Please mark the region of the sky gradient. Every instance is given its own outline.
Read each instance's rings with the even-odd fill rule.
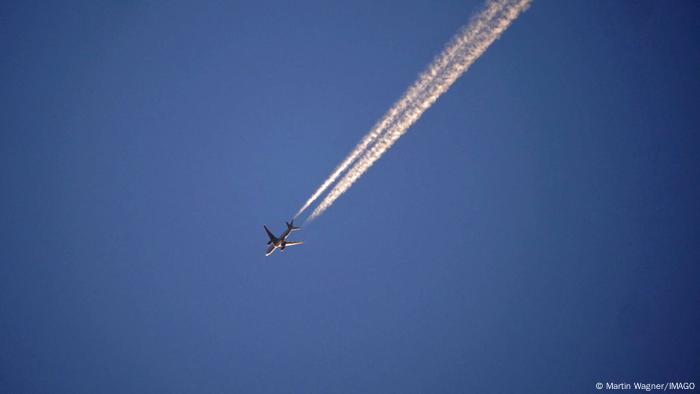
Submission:
[[[700,129],[700,2],[644,2],[536,1],[347,193],[323,215],[292,237],[306,243],[265,258],[265,223],[277,234],[305,200],[483,3],[418,1],[296,2],[17,2],[0,4],[1,79],[0,144],[0,393],[236,392],[245,393],[406,393],[595,392],[595,382],[700,381]]]

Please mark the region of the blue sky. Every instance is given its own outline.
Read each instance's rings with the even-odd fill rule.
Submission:
[[[266,2],[73,2],[21,2],[0,4],[1,142],[0,391],[18,393],[171,392],[404,392],[591,392],[598,381],[700,381],[700,283],[700,159],[697,153],[700,93],[699,6],[697,2],[535,2],[370,171],[326,213],[294,236],[306,244],[266,258],[263,223],[277,232],[337,164],[483,3],[467,1]]]

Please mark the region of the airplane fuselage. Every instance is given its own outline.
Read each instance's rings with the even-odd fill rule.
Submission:
[[[275,248],[277,248],[281,250],[282,251],[285,249],[286,245],[286,241],[284,240],[279,240],[278,242],[274,243]]]

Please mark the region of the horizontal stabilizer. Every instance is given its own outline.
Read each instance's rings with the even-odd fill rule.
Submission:
[[[285,222],[287,226],[288,230],[290,230],[290,231],[299,229],[301,228],[293,225],[293,220],[290,222]]]

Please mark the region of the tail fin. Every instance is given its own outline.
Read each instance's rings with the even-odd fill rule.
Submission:
[[[301,228],[293,225],[294,220],[292,218],[291,222],[285,222],[289,230],[296,230]]]

